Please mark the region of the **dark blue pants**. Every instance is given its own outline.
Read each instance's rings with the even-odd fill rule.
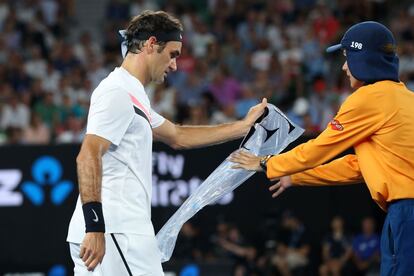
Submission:
[[[381,238],[381,276],[405,276],[414,275],[414,199],[405,199],[403,200],[399,200],[390,204],[383,228]]]

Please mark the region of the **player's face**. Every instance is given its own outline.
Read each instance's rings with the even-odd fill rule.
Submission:
[[[347,61],[345,61],[345,63],[343,65],[342,70],[345,71],[350,81],[350,86],[354,89],[356,89],[362,86],[363,84],[364,83],[360,81],[355,78],[352,74],[348,67]],[[346,52],[344,50],[344,56],[346,56]]]
[[[154,65],[151,71],[151,81],[158,83],[162,83],[169,72],[177,70],[177,65],[176,60],[181,52],[182,42],[171,41],[166,44],[164,49],[159,53],[155,50],[154,57]]]
[[[354,89],[356,89],[362,86],[363,84],[363,82],[356,79],[352,74],[348,67],[348,66],[347,62],[345,62],[342,68],[343,71],[345,71],[350,81],[350,86]]]

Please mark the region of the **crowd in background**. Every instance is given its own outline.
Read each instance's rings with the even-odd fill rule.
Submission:
[[[391,1],[380,0],[318,1],[314,0],[248,1],[222,0],[194,1],[125,1],[117,0],[103,1],[107,6],[102,28],[93,33],[80,31],[74,39],[72,35],[77,28],[74,0],[24,0],[18,1],[0,0],[0,144],[26,144],[79,143],[84,135],[90,95],[93,90],[106,75],[121,63],[119,30],[124,28],[131,17],[146,9],[165,9],[180,18],[184,26],[184,42],[181,56],[177,61],[179,70],[169,74],[166,83],[159,85],[150,85],[147,89],[154,110],[175,122],[187,124],[212,124],[228,122],[243,117],[250,108],[264,97],[284,111],[293,120],[305,128],[308,135],[314,135],[324,129],[350,91],[348,81],[340,69],[345,57],[339,55],[325,55],[325,47],[339,41],[345,29],[355,22],[372,19],[387,23],[395,34],[399,44],[401,80],[414,87],[414,5],[400,5],[390,9]]]
[[[223,220],[219,220],[213,233],[208,233],[191,222],[185,223],[180,232],[171,261],[181,261],[201,263],[227,262],[232,268],[233,276],[258,276],[262,275],[271,276],[306,276],[311,275],[330,276],[379,276],[380,252],[380,237],[377,231],[375,218],[369,216],[362,219],[360,228],[353,232],[346,226],[345,221],[341,216],[334,216],[320,244],[315,244],[310,232],[300,218],[290,210],[286,210],[278,217],[274,217],[270,229],[264,229],[263,233],[250,240],[244,236],[243,231],[236,225]]]

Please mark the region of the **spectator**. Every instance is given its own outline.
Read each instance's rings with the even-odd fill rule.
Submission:
[[[58,1],[54,0],[43,0],[39,2],[39,7],[42,13],[45,23],[49,26],[54,26],[57,22],[58,13],[59,9],[61,9],[64,7],[60,7]]]
[[[77,103],[77,101],[73,102],[69,94],[64,94],[63,97],[62,104],[58,107],[59,117],[59,122],[65,124],[70,116],[72,116],[79,119],[84,117],[85,113],[85,112],[81,106]]]
[[[302,98],[296,98],[296,99],[291,109],[287,112],[287,116],[295,123],[302,127],[306,126],[305,125],[304,121],[304,117],[309,114],[309,102],[306,98],[300,97]]]
[[[53,59],[54,66],[57,70],[63,74],[68,73],[72,70],[79,66],[80,62],[76,57],[74,53],[74,49],[72,45],[68,43],[61,43],[58,48],[54,55],[54,61]]]
[[[229,69],[232,75],[234,75],[238,79],[243,79],[243,76],[246,65],[245,52],[243,51],[241,42],[239,38],[233,34],[229,39],[229,42],[224,47],[223,54],[224,58],[223,62]]]
[[[85,64],[89,63],[90,59],[96,56],[101,56],[102,54],[101,48],[99,44],[93,40],[91,33],[87,32],[83,32],[80,37],[79,39],[79,43],[76,43],[74,47],[74,55],[81,63],[85,65]]]
[[[146,10],[156,10],[158,9],[158,5],[156,1],[142,0],[135,0],[131,2],[129,10],[130,17],[132,17]]]
[[[9,145],[16,145],[21,144],[22,140],[22,130],[21,128],[9,126],[5,131],[6,135],[6,144]]]
[[[20,101],[18,95],[12,94],[9,99],[7,104],[3,106],[0,118],[0,129],[6,129],[10,127],[18,128],[22,129],[26,128],[29,124],[30,114],[30,108]]]
[[[254,69],[261,71],[267,71],[269,68],[271,60],[272,54],[271,50],[270,50],[268,41],[265,39],[260,39],[258,42],[258,49],[252,53],[252,58],[251,62]]]
[[[208,118],[207,111],[201,104],[193,104],[189,106],[189,116],[184,122],[184,124],[193,125],[201,125],[199,124],[208,125],[209,123]]]
[[[63,131],[59,133],[56,139],[57,144],[58,143],[80,143],[83,139],[85,133],[83,127],[82,120],[79,119],[72,115],[70,115],[67,119],[65,123],[65,127]]]
[[[240,93],[240,83],[230,75],[227,67],[223,66],[216,71],[213,79],[209,89],[214,96],[217,101],[222,107],[234,104],[239,97]]]
[[[196,105],[200,103],[202,94],[206,89],[206,85],[202,78],[198,74],[192,73],[194,74],[187,74],[186,79],[183,85],[178,89],[177,98],[177,104],[185,108],[190,105]]]
[[[255,261],[257,254],[257,250],[252,246],[247,243],[241,235],[240,230],[235,226],[233,225],[229,227],[227,237],[218,239],[218,244],[226,253],[229,258],[231,258],[234,263],[234,274],[241,273],[242,270],[246,273],[252,272],[255,268]]]
[[[42,79],[41,86],[45,91],[53,92],[58,91],[59,84],[61,79],[61,73],[57,70],[56,70],[51,62],[48,62],[47,65],[45,77]]]
[[[367,217],[362,220],[362,233],[357,235],[354,239],[352,249],[353,257],[353,261],[355,265],[356,269],[356,275],[364,276],[368,276],[379,275],[380,249],[380,240],[379,236],[375,231],[375,220],[371,217]]]
[[[213,35],[212,34],[208,32],[208,27],[204,22],[198,21],[196,25],[195,26],[196,28],[191,40],[192,50],[193,53],[196,58],[201,58],[206,56],[207,54],[207,49],[209,44],[213,43],[215,39]]]
[[[299,218],[289,211],[285,211],[282,217],[282,225],[281,234],[278,239],[278,243],[275,254],[272,258],[272,265],[276,267],[278,272],[283,276],[290,276],[307,275],[306,271],[309,261],[310,246],[305,226]]]
[[[339,216],[335,216],[331,222],[331,232],[324,240],[322,246],[322,254],[323,262],[319,269],[320,276],[329,276],[327,275],[338,276],[343,275],[343,270],[351,256],[352,250],[351,243],[349,239],[345,234],[344,223],[343,218]]]
[[[179,71],[182,71],[188,74],[190,74],[194,72],[196,65],[196,60],[192,52],[191,48],[185,45],[183,45],[182,51],[180,57],[177,61],[177,67]]]
[[[42,57],[41,50],[39,47],[35,46],[30,49],[30,57],[27,62],[24,63],[25,72],[29,77],[37,79],[44,79],[46,78],[47,70],[47,64],[46,60]]]
[[[26,73],[24,67],[23,61],[23,57],[18,53],[16,52],[12,52],[9,56],[9,61],[8,59],[9,67],[8,82],[11,84],[15,91],[19,93],[23,93],[28,90],[31,84],[32,80]]]
[[[59,110],[57,106],[54,102],[53,99],[53,94],[49,92],[46,92],[43,97],[34,107],[34,111],[39,114],[42,119],[50,129],[56,127],[59,122]]]
[[[226,251],[223,247],[219,245],[219,241],[222,240],[226,239],[228,236],[230,226],[227,222],[222,219],[220,219],[216,225],[215,227],[215,231],[211,236],[208,241],[212,244],[210,245],[212,251],[213,252],[209,253],[210,257],[220,259],[225,257],[226,255]]]
[[[0,3],[0,29],[4,28],[3,27],[3,24],[8,15],[10,11],[10,6],[9,8],[8,1],[6,0],[1,0]]]
[[[316,35],[321,43],[321,44],[325,45],[333,42],[333,38],[334,40],[338,34],[339,26],[340,26],[338,20],[332,15],[332,11],[324,4],[320,4],[317,10],[317,14],[313,23],[313,27]]]
[[[50,130],[37,113],[33,112],[30,119],[30,123],[28,127],[24,129],[23,134],[22,141],[26,144],[41,144],[45,145],[49,143],[50,143],[51,139]]]
[[[179,235],[177,239],[176,246],[173,257],[176,259],[186,260],[199,261],[202,259],[202,251],[201,247],[200,234],[198,229],[190,222],[186,222],[182,227]]]
[[[241,98],[236,101],[235,108],[236,118],[243,118],[248,112],[251,107],[259,103],[258,97],[257,96],[248,84],[243,84],[241,90]]]

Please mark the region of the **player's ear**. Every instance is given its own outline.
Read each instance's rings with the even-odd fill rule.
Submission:
[[[146,42],[147,49],[149,54],[153,52],[153,50],[154,52],[156,47],[157,41],[157,40],[155,36],[151,36],[151,38],[150,36]]]

